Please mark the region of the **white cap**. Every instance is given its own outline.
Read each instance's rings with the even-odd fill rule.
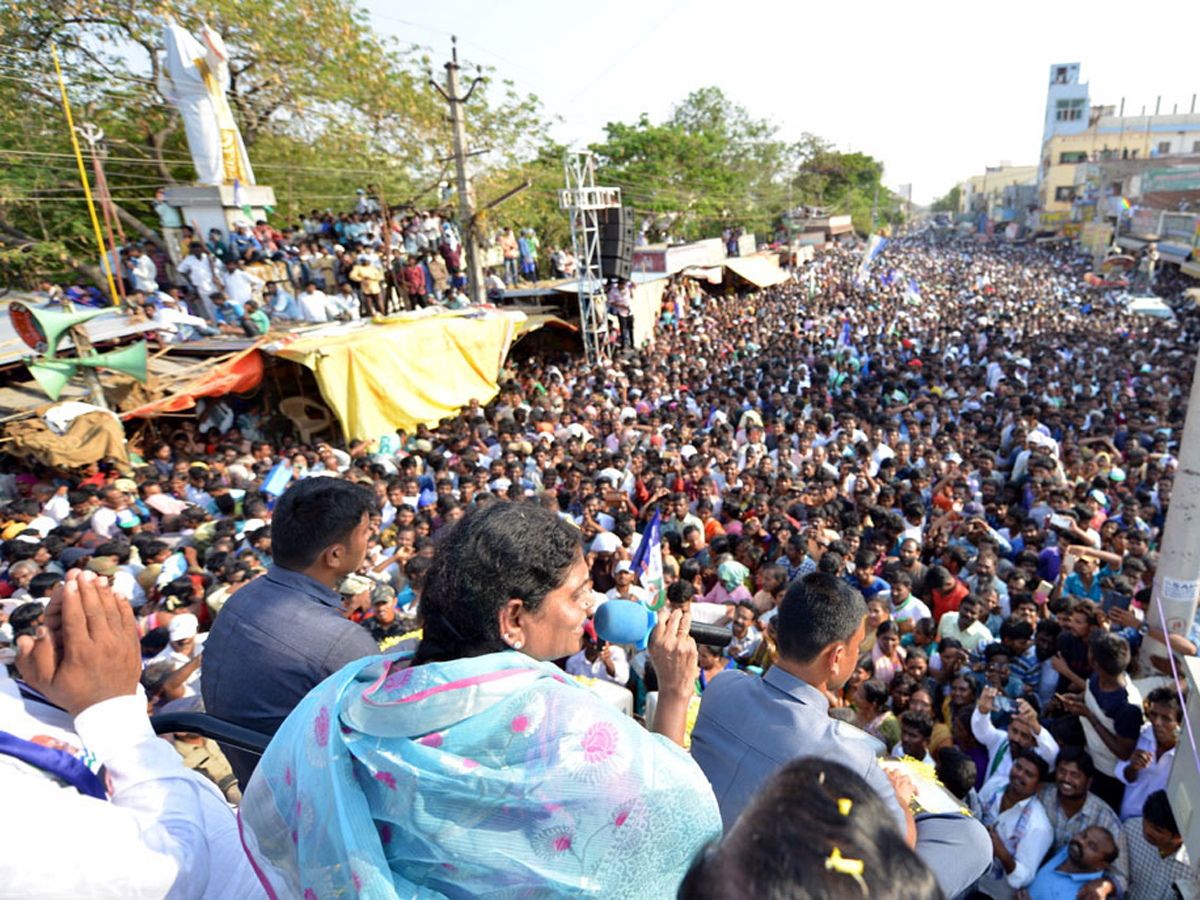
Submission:
[[[629,560],[621,560],[616,564],[615,573],[628,572],[632,572],[632,566]]]
[[[173,642],[195,637],[198,632],[198,618],[192,613],[183,613],[173,617],[169,625],[169,639]]]
[[[591,552],[598,553],[610,553],[615,552],[621,545],[620,539],[615,534],[606,531],[597,534],[592,543],[591,548]]]

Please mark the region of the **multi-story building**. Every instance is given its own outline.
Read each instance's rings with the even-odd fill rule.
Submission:
[[[1080,63],[1052,64],[1050,71],[1042,141],[1043,146],[1054,136],[1078,134],[1086,129],[1090,113],[1088,85],[1079,81]]]
[[[1078,82],[1079,65],[1071,64],[1052,65],[1038,175],[1038,204],[1046,223],[1068,219],[1090,173],[1085,164],[1144,160],[1200,152],[1200,114],[1195,113],[1195,100],[1189,113],[1154,114],[1124,115],[1124,101],[1119,109],[1113,106],[1091,106],[1086,85]]]
[[[1094,162],[1152,161],[1155,166],[1163,167],[1162,157],[1186,154],[1200,154],[1200,114],[1119,116],[1111,114],[1112,107],[1101,107],[1086,130],[1076,135],[1055,135],[1043,147],[1042,169],[1044,174],[1039,183],[1039,206],[1046,212],[1068,211],[1077,197],[1081,178],[1080,166]]]
[[[1021,201],[1028,202],[1036,184],[1038,170],[1037,166],[1015,166],[1003,160],[999,166],[987,168],[984,174],[970,177],[959,184],[959,216],[967,218],[974,223],[978,231],[983,231],[988,222],[999,223],[1023,220],[1025,208]]]
[[[1161,156],[1098,159],[1077,164],[1071,226],[1082,222],[1081,237],[1090,253],[1104,250],[1114,244],[1127,252],[1138,252],[1154,239],[1162,262],[1180,265],[1182,270],[1195,277],[1200,277],[1200,264],[1193,260],[1200,235],[1200,154],[1174,154]]]

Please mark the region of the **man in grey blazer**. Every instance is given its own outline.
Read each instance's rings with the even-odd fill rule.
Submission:
[[[923,815],[915,819],[908,804],[914,790],[906,777],[886,775],[877,762],[870,744],[860,730],[830,718],[825,690],[837,690],[848,680],[858,659],[857,649],[864,636],[865,603],[860,593],[844,580],[817,572],[791,583],[775,618],[778,658],[764,677],[734,672],[712,682],[705,692],[692,737],[692,755],[712,784],[727,832],[764,780],[794,758],[810,756],[837,761],[857,772],[884,800],[909,844],[936,875],[947,899],[963,894],[990,865],[993,845],[985,828],[975,819],[962,815]]]

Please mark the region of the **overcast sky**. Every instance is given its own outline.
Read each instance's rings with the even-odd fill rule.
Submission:
[[[714,84],[756,116],[772,119],[787,140],[809,130],[843,149],[866,152],[883,161],[888,186],[912,182],[916,202],[929,202],[966,177],[1004,161],[1032,166],[1037,161],[1050,64],[1080,61],[1083,80],[1090,82],[1092,102],[1118,104],[1124,95],[1127,114],[1136,114],[1162,94],[1162,112],[1187,112],[1200,85],[1194,39],[1200,16],[1195,2],[1168,0],[1154,4],[1023,2],[976,4],[933,2],[782,2],[759,4],[705,0],[612,0],[597,4],[539,0],[445,0],[421,3],[365,0],[378,30],[430,48],[436,66],[448,59],[451,31],[459,36],[460,56],[496,67],[496,73],[541,98],[546,111],[565,120],[552,131],[558,141],[583,146],[602,137],[606,121],[633,121],[644,111],[656,122],[693,89]]]

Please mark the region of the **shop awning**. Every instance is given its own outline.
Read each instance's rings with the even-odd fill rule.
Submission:
[[[1200,261],[1183,262],[1180,266],[1180,270],[1184,273],[1194,278],[1200,279]]]
[[[1141,249],[1146,245],[1145,241],[1137,238],[1122,236],[1117,238],[1116,244],[1124,249],[1136,251]]]
[[[1160,257],[1163,261],[1181,265],[1188,259],[1190,252],[1181,248],[1177,249],[1160,245],[1158,249]]]
[[[779,268],[777,264],[761,256],[741,257],[730,258],[725,261],[725,266],[744,279],[761,288],[769,287],[787,280],[788,275]]]
[[[714,284],[720,284],[723,279],[723,269],[718,266],[708,267],[694,266],[683,269],[681,275]]]
[[[232,393],[244,393],[254,389],[262,382],[264,363],[259,347],[268,341],[264,338],[225,361],[211,367],[176,391],[150,403],[121,414],[121,419],[144,418],[193,409],[198,398],[222,396]]]
[[[527,314],[525,320],[519,325],[515,339],[519,339],[544,327],[550,326],[578,333],[578,326],[556,315],[543,313],[541,314]]]
[[[497,393],[500,370],[526,314],[515,310],[475,310],[453,311],[431,309],[401,314],[381,323],[355,323],[324,327],[270,349],[276,355],[302,364],[313,371],[324,401],[340,422],[346,439],[377,439],[400,428],[411,431],[418,424],[430,425],[455,414],[472,399],[486,405]]]

